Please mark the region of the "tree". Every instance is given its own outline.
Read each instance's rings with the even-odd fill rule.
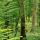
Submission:
[[[25,34],[25,20],[24,9],[24,0],[19,0],[19,5],[20,9],[18,10],[20,10],[21,20],[21,35],[20,40],[25,40],[26,35]]]
[[[32,3],[32,27],[31,32],[34,32],[35,27],[35,23],[37,22],[35,22],[37,14],[36,16],[36,0],[33,0]]]

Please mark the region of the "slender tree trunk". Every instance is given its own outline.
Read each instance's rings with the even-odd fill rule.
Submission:
[[[21,19],[21,35],[20,40],[25,40],[25,35],[26,37],[25,32],[25,21],[24,10],[24,3],[23,5],[24,0],[19,0],[20,11]]]
[[[31,32],[34,32],[35,26],[36,20],[35,22],[36,18],[36,9],[35,0],[33,0],[32,5],[32,27]]]
[[[24,21],[25,17],[23,15],[21,18],[21,34],[22,38],[21,36],[20,40],[25,40],[25,35],[26,37],[25,32],[25,19]]]

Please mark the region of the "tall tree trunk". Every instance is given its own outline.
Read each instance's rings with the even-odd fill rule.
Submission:
[[[19,39],[21,40],[25,40],[26,35],[25,34],[25,17],[23,15],[21,18],[21,36],[23,36]]]
[[[32,5],[32,27],[31,32],[34,32],[35,26],[36,20],[35,22],[36,18],[36,4],[35,6],[36,2],[37,1],[33,0]]]
[[[26,37],[25,32],[25,21],[24,10],[24,2],[23,4],[24,0],[19,0],[20,11],[21,19],[21,35],[20,40],[25,40],[25,35]]]

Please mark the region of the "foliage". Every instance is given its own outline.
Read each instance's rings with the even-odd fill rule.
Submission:
[[[20,25],[21,23],[20,17],[21,16],[19,12],[19,2],[18,2],[19,0],[0,0],[0,40],[20,40],[20,31],[21,31],[21,25]],[[25,14],[24,15],[25,15],[25,30],[27,35],[26,35],[28,40],[40,40],[40,34],[38,34],[38,36],[35,36],[35,34],[37,32],[40,33],[40,7],[38,7],[37,18],[39,19],[37,21],[39,22],[37,24],[38,27],[35,27],[35,29],[34,29],[35,31],[33,33],[34,35],[31,34],[30,31],[32,27],[32,6],[33,4],[32,4],[32,0],[24,0],[24,12]],[[9,21],[8,27],[5,29],[5,21]],[[38,3],[39,5],[40,6],[40,3]],[[29,33],[27,34],[27,32]],[[27,18],[27,19],[26,18]],[[38,25],[39,25],[39,26]],[[30,34],[30,35],[29,35]],[[36,34],[37,35],[37,34]]]

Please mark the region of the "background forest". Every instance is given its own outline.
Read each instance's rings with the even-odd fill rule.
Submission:
[[[40,40],[40,0],[0,0],[0,40]]]

